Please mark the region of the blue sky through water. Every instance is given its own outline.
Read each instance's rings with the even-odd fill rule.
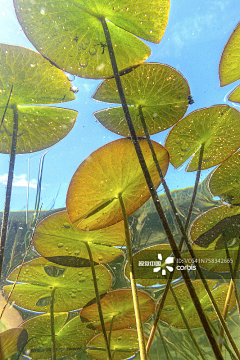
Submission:
[[[163,38],[159,44],[146,43],[151,48],[152,54],[146,62],[157,62],[167,64],[179,70],[187,80],[195,103],[190,105],[187,114],[197,109],[217,104],[228,104],[240,110],[237,104],[229,103],[226,99],[227,93],[236,87],[236,82],[220,89],[218,74],[218,66],[223,48],[234,28],[240,20],[240,0],[171,0],[169,21]],[[101,81],[77,78],[71,83],[78,87],[80,91],[75,95],[77,99],[62,106],[79,111],[76,124],[71,132],[62,141],[50,148],[45,157],[43,173],[41,202],[44,209],[64,207],[67,189],[72,176],[79,165],[88,155],[101,146],[120,137],[107,130],[94,119],[93,112],[108,107],[104,103],[93,101],[91,97]],[[25,210],[27,201],[28,165],[29,162],[29,209],[34,208],[39,160],[45,151],[16,156],[14,183],[11,205],[11,211]],[[24,34],[16,18],[13,5],[11,0],[0,0],[0,42],[22,46],[35,50]],[[178,189],[194,185],[195,173],[185,173],[185,166],[175,170],[171,166],[166,176],[167,182],[171,189]],[[0,154],[0,210],[3,210],[8,169],[9,156]],[[152,136],[152,139],[163,144],[169,129],[159,134]],[[202,178],[208,174],[211,170],[204,170]],[[160,186],[159,191],[163,190]]]

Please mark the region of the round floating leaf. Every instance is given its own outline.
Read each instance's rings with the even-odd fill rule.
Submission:
[[[194,242],[192,245],[195,255],[200,265],[204,268],[210,271],[223,272],[230,272],[229,262],[231,264],[233,269],[234,269],[238,252],[239,242],[236,242],[240,234],[239,225],[240,213],[240,209],[236,207],[231,208],[227,205],[223,205],[204,213],[195,220],[191,227],[191,237]],[[225,246],[226,240],[228,245],[229,259],[226,253]]]
[[[239,243],[235,243],[234,245],[228,246],[229,258],[226,253],[225,247],[223,248],[214,248],[216,245],[218,239],[212,243],[209,247],[205,249],[193,243],[192,246],[195,255],[198,262],[201,267],[209,271],[223,273],[231,271],[230,266],[234,269],[239,249]],[[211,275],[207,277],[211,277]]]
[[[9,104],[10,108],[11,104],[22,105],[51,104],[69,101],[75,99],[74,93],[70,90],[71,84],[67,77],[62,71],[51,64],[38,53],[22,47],[4,44],[0,44],[0,108],[5,108],[10,94],[11,88],[13,84],[12,95]]]
[[[146,248],[136,253],[133,257],[134,270],[136,281],[139,284],[143,286],[152,286],[158,284],[166,284],[168,280],[170,274],[173,270],[173,264],[174,258],[171,256],[172,254],[171,246],[167,244],[160,244],[162,245],[157,245]],[[181,277],[181,272],[176,269],[173,276],[173,281]],[[125,269],[125,274],[129,280],[129,263],[127,263]]]
[[[202,169],[206,169],[216,165],[228,158],[240,147],[240,128],[239,124],[240,120],[240,112],[233,108],[226,105],[218,105],[208,108],[204,108],[193,112],[178,122],[169,133],[165,143],[165,147],[169,151],[170,157],[170,161],[176,169],[180,166],[191,156],[193,157],[187,167],[187,171],[193,171],[197,170],[199,160],[200,148],[204,143],[204,149],[202,165]]]
[[[20,314],[12,305],[8,304],[4,311],[3,315],[0,321],[0,332],[4,332],[3,331],[11,328],[15,328],[19,326],[23,321],[23,320]],[[6,303],[6,299],[3,297],[1,293],[0,294],[0,312],[2,312],[2,310]]]
[[[78,222],[78,229],[93,230],[109,226],[121,221],[123,217],[118,195],[121,193],[128,216],[139,208],[150,196],[150,194],[132,142],[128,139],[120,139],[105,145],[94,152],[80,165],[71,180],[68,191],[66,203],[68,215],[72,223]],[[157,188],[160,183],[160,179],[149,148],[146,140],[140,140],[140,145],[146,162],[153,181]],[[153,145],[163,174],[166,173],[168,166],[168,152],[159,144],[153,141]]]
[[[239,225],[240,221],[240,207],[230,207],[226,205],[223,205],[216,208],[211,209],[200,216],[195,220],[191,227],[190,233],[193,241],[196,245],[207,248],[212,242],[218,238],[218,242],[216,247],[224,247],[224,241],[232,240],[239,237],[240,233],[240,229]]]
[[[18,154],[34,152],[44,149],[53,145],[66,136],[72,129],[75,123],[77,115],[77,111],[53,107],[42,107],[38,106],[32,107],[25,106],[17,108],[18,116],[18,128],[17,147],[16,151]],[[8,107],[0,133],[0,153],[10,153],[12,141],[13,121],[13,110]],[[0,110],[0,119],[4,112],[3,106]]]
[[[0,333],[0,358],[1,360],[9,358],[14,354],[17,352],[21,351],[24,346],[27,342],[28,338],[28,335],[26,330],[22,328],[13,328]]]
[[[66,2],[55,0],[44,2],[37,2],[30,0],[14,0],[16,14],[25,34],[42,55],[48,58],[63,70],[82,77],[95,78],[102,78],[112,76],[113,74],[105,37],[100,19],[105,17],[109,29],[119,70],[121,70],[140,63],[147,59],[150,54],[150,49],[139,39],[134,34],[152,42],[159,42],[162,37],[166,27],[169,13],[169,0],[153,0],[149,3],[141,2],[137,5],[132,1],[121,1],[121,5],[116,1],[111,2],[107,1],[81,0]]]
[[[101,299],[101,304],[106,330],[110,330],[112,325],[112,330],[117,330],[135,326],[136,324],[135,314],[133,304],[132,295],[132,291],[129,289],[122,289],[109,292]],[[147,294],[141,291],[138,291],[138,297],[142,321],[146,320],[151,316],[155,309],[155,303],[153,299]],[[102,330],[101,324],[99,318],[98,308],[96,303],[93,304],[82,309],[80,315],[83,321],[89,321],[93,323],[92,325],[98,330]]]
[[[190,327],[198,327],[203,326],[198,316],[190,295],[185,284],[182,284],[174,287],[174,291],[177,298],[187,320]],[[162,311],[160,317],[161,320],[167,323],[171,326],[178,327],[185,327],[183,320],[177,306],[174,298],[170,290],[169,291]],[[192,283],[195,289],[197,295],[201,303],[202,307],[210,322],[214,321],[218,319],[217,315],[201,280],[194,280]],[[207,280],[208,285],[217,304],[222,313],[224,306],[229,287],[227,284],[223,284],[216,286],[218,281]],[[228,309],[231,311],[236,304],[236,300],[234,294],[231,297]]]
[[[33,244],[37,252],[49,260],[66,266],[65,262],[67,258],[72,267],[81,259],[89,259],[89,255],[85,243],[89,244],[92,253],[93,259],[96,262],[102,263],[110,261],[122,254],[122,250],[121,250],[112,246],[123,246],[125,242],[125,231],[123,221],[117,224],[107,228],[94,231],[84,231],[78,230],[76,224],[71,224],[68,218],[66,210],[49,216],[42,221],[37,227],[34,234]]]
[[[221,86],[224,86],[233,82],[239,79],[240,77],[240,23],[239,23],[234,30],[229,39],[223,51],[220,62],[219,67],[219,74]]]
[[[24,265],[19,277],[18,282],[11,296],[11,300],[15,302],[19,306],[33,311],[44,312],[49,312],[52,292],[55,288],[54,299],[54,311],[57,312],[69,311],[79,309],[95,297],[95,292],[92,277],[91,267],[73,268],[60,266],[50,262],[43,258],[39,258],[30,261]],[[111,285],[111,276],[108,270],[103,265],[97,265],[95,269],[98,282],[98,287],[100,294],[105,293]],[[18,266],[10,275],[7,280],[14,283],[19,270]],[[4,287],[4,292],[8,295],[13,285],[8,285]]]
[[[212,175],[210,180],[209,185],[211,191],[214,196],[219,196],[222,200],[231,204],[236,204],[240,205],[240,151],[238,151],[216,168]]]
[[[139,351],[138,339],[137,330],[125,329],[123,330],[116,330],[111,332],[110,347],[111,355],[114,360],[119,360],[128,359],[133,356]],[[102,334],[99,334],[91,340],[88,344],[87,351],[89,355],[93,358],[97,360],[106,360],[106,347],[104,339]],[[146,336],[145,338],[146,342],[147,340]]]
[[[149,133],[154,134],[164,130],[170,127],[183,117],[188,107],[190,91],[187,81],[180,72],[167,65],[155,63],[145,63],[136,68],[135,70],[125,75],[121,76],[121,79],[124,91],[136,132],[138,136],[145,136],[140,117],[140,111],[142,111]],[[111,131],[123,136],[130,136],[129,131],[122,108],[108,108],[110,109],[101,110],[94,113],[95,117],[99,120],[101,124]],[[93,96],[94,99],[111,103],[120,103],[120,99],[116,87],[115,79],[109,79],[102,82]]]
[[[60,313],[54,315],[55,340],[56,342],[56,354],[58,358],[68,355],[84,347],[89,340],[93,337],[94,331],[87,328],[85,324],[83,324],[78,316],[67,322],[68,313]],[[27,345],[27,348],[31,349],[30,357],[34,359],[51,359],[51,325],[50,314],[45,314],[33,318],[27,321],[22,324],[23,328],[27,330],[30,339]]]
[[[235,102],[236,102],[240,103],[240,86],[238,86],[233,92],[232,91],[228,97],[228,100]]]

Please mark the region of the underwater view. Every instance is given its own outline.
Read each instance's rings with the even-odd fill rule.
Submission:
[[[240,4],[238,0],[47,0],[0,0],[0,223],[1,230],[0,253],[0,360],[48,359],[85,360],[107,360],[240,359],[240,283],[239,278],[240,256]]]

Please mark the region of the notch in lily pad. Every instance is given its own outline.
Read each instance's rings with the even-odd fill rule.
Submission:
[[[137,136],[146,136],[141,121],[141,113],[142,113],[150,135],[163,131],[173,125],[184,116],[188,108],[190,92],[189,86],[182,74],[175,69],[167,65],[156,63],[143,63],[131,72],[125,75],[121,76],[121,80],[129,110]],[[122,107],[114,107],[95,112],[94,115],[101,124],[109,130],[115,133],[126,137],[130,137],[130,134]],[[107,79],[100,84],[92,98],[99,101],[121,104],[115,81],[115,79]]]
[[[102,229],[94,231],[82,231],[77,229],[77,224],[71,224],[66,211],[62,211],[51,215],[39,223],[34,233],[33,244],[37,252],[49,260],[65,266],[81,266],[81,264],[87,264],[84,266],[90,266],[89,261],[89,256],[87,248],[85,244],[88,243],[92,253],[93,260],[97,263],[104,263],[114,259],[123,253],[122,250],[114,246],[122,247],[125,243],[125,235],[123,222],[120,222],[112,226]]]
[[[122,210],[119,199],[119,193],[122,196],[128,217],[150,198],[150,193],[140,165],[132,142],[128,139],[120,139],[105,145],[94,152],[85,160],[82,162],[72,178],[68,189],[66,205],[69,218],[72,223],[78,223],[77,228],[84,230],[95,230],[115,224],[123,219]],[[140,140],[140,145],[151,176],[156,189],[160,184],[160,178],[152,157],[149,147],[146,140]],[[164,175],[166,174],[168,166],[168,154],[165,148],[156,142],[152,142],[161,168]]]
[[[198,168],[199,159],[201,147],[204,146],[204,149],[201,169],[207,169],[222,162],[232,155],[240,146],[240,129],[239,125],[240,119],[240,112],[234,108],[227,105],[216,105],[211,107],[197,110],[185,117],[176,124],[169,133],[165,142],[165,146],[169,153],[171,164],[176,168],[180,167],[191,155],[192,157],[186,169],[188,171],[196,171]]]
[[[40,3],[29,0],[14,0],[15,11],[23,30],[28,38],[41,54],[63,70],[76,75],[87,78],[102,78],[113,76],[113,72],[109,56],[106,40],[100,19],[106,19],[114,48],[119,70],[131,67],[144,61],[150,56],[150,50],[139,38],[158,43],[161,39],[166,28],[170,8],[169,0],[160,0],[152,2],[150,7],[145,1],[137,4],[133,1],[122,2],[119,4],[115,3],[98,1],[92,2],[81,0],[74,2],[60,2],[56,0],[49,2]]]
[[[64,267],[53,263],[41,257],[24,264],[13,293],[10,298],[17,306],[37,312],[50,312],[51,298],[54,290],[54,311],[59,312],[70,311],[79,309],[95,297],[95,290],[92,278],[91,267],[76,268],[72,267]],[[102,265],[97,265],[95,268],[98,285],[99,293],[103,294],[110,288],[112,281],[111,275],[107,269]],[[8,282],[14,282],[19,271],[19,266],[9,276],[7,279]],[[5,285],[4,292],[7,296],[12,289],[12,285]]]

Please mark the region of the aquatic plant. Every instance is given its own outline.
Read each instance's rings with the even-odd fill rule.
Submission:
[[[30,0],[14,0],[17,17],[28,38],[46,59],[34,53],[44,64],[65,77],[60,69],[78,76],[103,80],[94,95],[95,99],[123,106],[99,111],[94,114],[108,129],[125,137],[99,148],[81,163],[73,176],[69,186],[66,203],[66,210],[49,216],[39,223],[33,235],[33,244],[41,256],[15,268],[7,278],[7,282],[16,283],[12,293],[12,285],[4,285],[4,291],[18,307],[43,314],[28,319],[17,329],[13,329],[14,345],[10,352],[5,352],[10,346],[3,341],[3,355],[6,359],[16,351],[19,337],[23,339],[27,355],[35,359],[64,357],[80,349],[80,359],[89,356],[96,359],[124,359],[139,353],[141,360],[147,359],[150,350],[158,348],[160,338],[166,360],[172,358],[171,351],[178,327],[185,328],[189,340],[187,345],[179,350],[183,358],[198,357],[224,359],[223,347],[230,358],[240,358],[234,332],[230,332],[226,318],[239,301],[235,279],[239,263],[239,195],[234,186],[221,186],[227,168],[233,175],[228,182],[240,181],[236,168],[239,157],[237,151],[240,146],[239,127],[240,112],[228,105],[217,105],[196,111],[183,118],[192,97],[186,80],[179,72],[167,65],[154,63],[142,63],[149,55],[149,49],[139,38],[159,43],[167,24],[169,0],[152,0],[151,5],[141,2],[136,6],[133,1],[117,4],[106,1],[91,1],[61,2],[54,0],[36,3]],[[197,171],[196,183],[192,191],[189,209],[182,218],[164,179],[170,161],[175,168],[183,164],[192,155],[187,171]],[[11,156],[13,160],[20,140],[27,132],[34,137],[34,131],[23,122],[20,134],[16,113],[22,98],[13,103],[15,84],[10,83],[2,105],[4,137],[12,144]],[[193,211],[201,169],[208,168],[219,165],[210,180],[210,189],[232,205],[231,210],[225,205],[205,211],[209,203],[203,207],[204,213],[191,224],[190,235],[188,229]],[[140,237],[146,218],[152,214],[159,216],[168,244],[159,244],[154,238],[154,248],[138,240],[131,245],[131,231],[139,232]],[[229,273],[230,281],[219,282],[208,280],[197,259],[207,260],[212,250],[216,260],[225,261],[224,271]],[[169,217],[156,190],[162,181],[179,233],[177,238],[173,234]],[[230,47],[239,48],[238,26],[224,51],[220,66],[220,77],[226,78],[224,72],[229,67],[224,55]],[[161,261],[154,262],[156,277],[140,271],[139,261],[151,262],[149,250]],[[150,135],[172,126],[164,146],[150,140]],[[131,283],[119,284],[114,268],[116,263],[122,274],[124,270]],[[198,326],[205,330],[204,340],[196,339]],[[9,108],[16,130],[8,129]],[[137,226],[129,228],[128,216],[137,221]],[[195,265],[193,276],[183,262]],[[213,273],[223,269],[216,266],[205,268]],[[42,110],[31,107],[29,115]],[[146,291],[138,291],[137,284],[144,286]],[[42,117],[50,116],[49,106]],[[154,314],[155,302],[147,293],[156,298],[157,306]],[[209,341],[203,350],[199,343]],[[116,278],[116,286],[112,282],[112,273]],[[157,282],[165,287],[152,287]],[[64,92],[60,100],[67,101]],[[236,78],[231,76],[223,84]],[[47,142],[40,149],[52,145]],[[67,81],[68,93],[72,95]],[[183,283],[175,285],[176,279]],[[31,67],[36,77],[35,66]],[[236,70],[232,65],[230,73]],[[35,151],[29,144],[29,151]],[[123,288],[131,286],[131,291]],[[166,268],[169,272],[165,278]]]

